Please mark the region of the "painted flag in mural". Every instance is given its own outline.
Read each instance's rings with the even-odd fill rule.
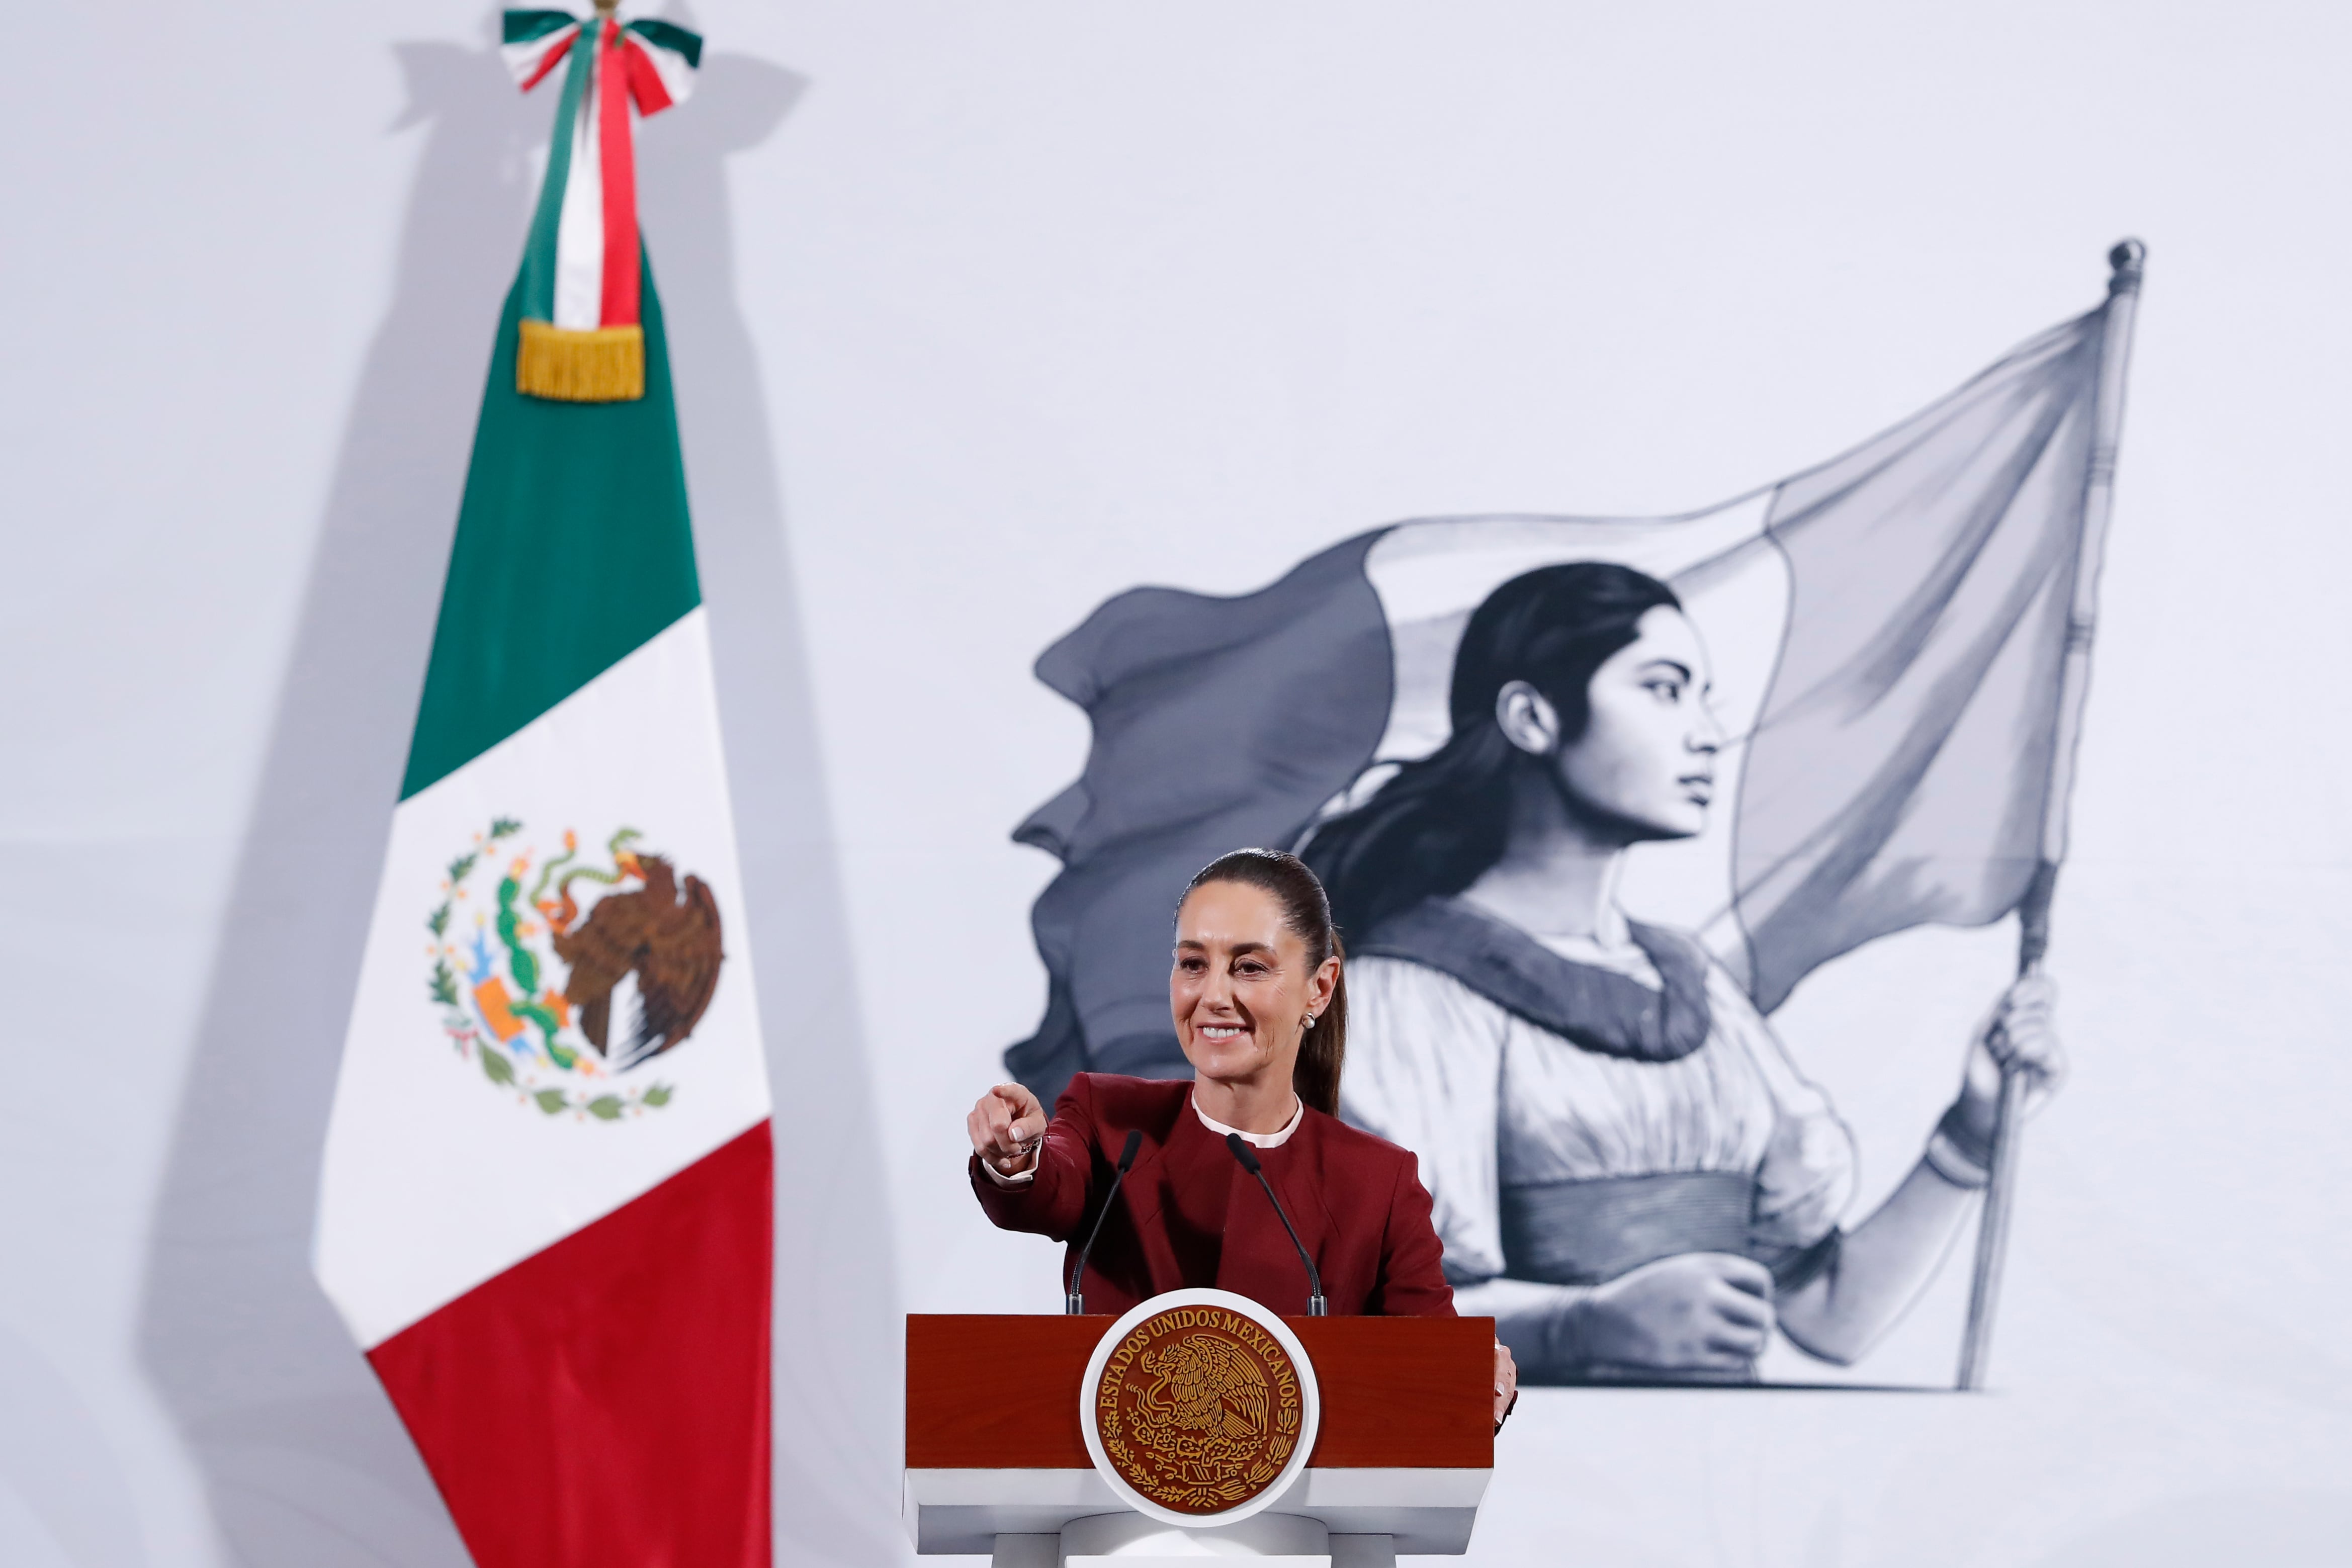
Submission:
[[[551,235],[569,224],[582,163],[551,165],[527,259],[499,326],[425,681],[360,976],[326,1142],[314,1261],[319,1278],[400,1412],[479,1568],[763,1567],[770,1561],[769,1355],[772,1193],[770,1110],[733,828],[658,300],[631,231],[630,327],[642,344],[636,395],[554,399],[519,389],[516,368]],[[586,47],[572,28],[564,102],[574,121],[591,121],[625,35]]]
[[[1194,869],[1238,845],[1296,847],[1326,815],[1367,798],[1391,770],[1444,742],[1453,654],[1470,613],[1502,583],[1537,567],[1578,561],[1620,561],[1668,582],[1712,651],[1718,711],[1737,743],[1717,760],[1717,798],[1737,801],[1696,839],[1645,847],[1629,864],[1622,900],[1635,916],[1699,932],[1769,1012],[1814,967],[1875,938],[1924,923],[1984,924],[2018,909],[2044,857],[2046,812],[2060,759],[2062,688],[2084,550],[2086,500],[2109,303],[2028,342],[1941,402],[1833,461],[1709,510],[1667,520],[1490,516],[1412,521],[1348,539],[1256,594],[1226,599],[1150,587],[1115,596],[1038,660],[1039,679],[1088,711],[1094,740],[1082,778],[1015,831],[1065,863],[1033,910],[1034,933],[1050,978],[1047,1013],[1035,1036],[1007,1051],[1007,1068],[1049,1100],[1075,1070],[1187,1076],[1166,1015],[1166,931],[1176,899]]]

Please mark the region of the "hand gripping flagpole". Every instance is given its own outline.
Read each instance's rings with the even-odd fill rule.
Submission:
[[[2087,691],[2104,542],[2110,518],[2126,374],[2146,254],[2144,242],[2127,238],[2116,245],[2107,256],[2112,268],[2095,396],[2093,445],[2084,496],[2082,529],[2061,674],[2056,733],[2038,865],[2020,904],[2020,976],[2038,972],[2048,947],[2051,903],[2066,846],[2069,805]],[[2004,1067],[1991,1146],[1991,1165],[1976,1249],[1970,1298],[1958,1377],[1959,1390],[1981,1389],[2005,1258],[2022,1128],[2026,1075],[2021,1070]]]

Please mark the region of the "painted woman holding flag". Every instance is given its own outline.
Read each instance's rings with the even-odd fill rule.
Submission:
[[[2002,1070],[2021,1073],[2038,1102],[2060,1073],[2050,983],[2037,973],[2012,984],[1969,1043],[1961,1089],[1913,1170],[1869,1216],[1841,1228],[1855,1180],[1853,1139],[1822,1092],[1801,1074],[1742,986],[1688,934],[1629,920],[1615,900],[1624,854],[1635,844],[1695,837],[1706,824],[1723,734],[1709,707],[1708,655],[1673,591],[1624,565],[1588,562],[1529,571],[1496,589],[1468,619],[1451,675],[1451,738],[1432,755],[1405,764],[1361,805],[1322,824],[1306,846],[1349,945],[1355,1021],[1341,1101],[1345,1117],[1418,1152],[1461,1312],[1493,1315],[1528,1381],[1748,1381],[1775,1326],[1813,1356],[1848,1363],[1890,1329],[1933,1275],[1986,1182]]]

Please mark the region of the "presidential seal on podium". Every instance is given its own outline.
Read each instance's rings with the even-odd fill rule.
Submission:
[[[1081,1387],[1081,1427],[1096,1469],[1122,1499],[1145,1516],[1178,1526],[1213,1527],[1245,1520],[1277,1501],[1305,1466],[1318,1430],[1319,1401],[1313,1367],[1299,1340],[1279,1318],[1247,1298],[1218,1289],[1187,1289],[1153,1297],[1119,1318],[1095,1346]]]

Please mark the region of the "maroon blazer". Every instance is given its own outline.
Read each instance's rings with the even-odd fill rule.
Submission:
[[[1083,1289],[1088,1312],[1116,1314],[1153,1295],[1185,1287],[1214,1287],[1245,1296],[1280,1313],[1304,1315],[1309,1296],[1305,1269],[1260,1185],[1194,1113],[1190,1083],[1080,1073],[1059,1098],[1030,1184],[999,1186],[971,1160],[969,1177],[984,1212],[1001,1228],[1040,1234],[1068,1243],[1073,1258],[1103,1205],[1129,1131],[1141,1131],[1141,1148],[1087,1263]],[[1330,1312],[1344,1315],[1454,1315],[1428,1196],[1411,1152],[1309,1108],[1283,1146],[1257,1150],[1263,1167],[1319,1269]]]

